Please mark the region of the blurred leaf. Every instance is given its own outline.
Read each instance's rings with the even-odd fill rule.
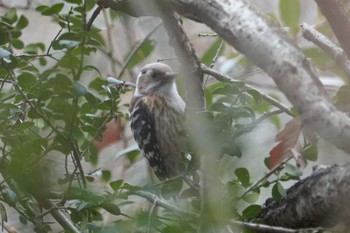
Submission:
[[[243,200],[249,203],[256,203],[259,197],[259,193],[257,192],[251,192],[247,194],[243,197]]]
[[[304,147],[303,152],[303,156],[304,154],[305,159],[312,161],[316,161],[318,157],[318,149],[316,145],[312,144],[310,145],[306,145],[308,146]]]
[[[89,182],[94,182],[95,181],[95,177],[91,176],[87,176],[89,175],[85,176],[86,180]]]
[[[247,94],[248,92],[254,99],[256,104],[259,104],[262,100],[261,94],[256,90],[250,89],[251,90],[247,90]]]
[[[290,28],[290,31],[292,35],[296,35],[299,30],[299,25],[300,11],[300,4],[299,0],[280,0],[279,4],[279,8],[281,17],[284,24]]]
[[[110,171],[108,170],[102,170],[102,177],[105,182],[108,182],[111,178],[112,175]]]
[[[17,199],[17,196],[15,192],[8,188],[5,188],[2,192],[3,193],[2,195],[5,201],[9,206],[14,207],[16,203]]]
[[[9,51],[4,49],[0,47],[0,59],[6,58],[10,56],[11,55],[11,51],[10,53]]]
[[[124,182],[123,180],[116,180],[109,183],[109,184],[112,188],[114,191],[118,191],[120,189]]]
[[[302,174],[302,172],[296,167],[288,163],[286,163],[285,166],[285,172],[292,176],[296,177],[300,177]]]
[[[16,26],[17,29],[22,29],[26,27],[29,23],[28,19],[23,15],[21,15],[20,18],[17,23]]]
[[[248,220],[254,217],[261,212],[262,208],[260,205],[251,205],[249,206],[245,209],[244,209],[242,213],[242,217],[244,220]]]
[[[79,96],[84,96],[88,93],[87,89],[83,84],[78,81],[77,81],[73,83],[74,90],[78,97]]]
[[[18,79],[18,85],[26,91],[30,91],[32,87],[36,82],[37,78],[34,74],[26,72],[21,74],[20,74],[17,79]]]
[[[211,64],[211,63],[217,52],[219,52],[219,56],[222,52],[223,50],[223,46],[220,51],[218,51],[219,47],[222,42],[222,40],[223,39],[219,38],[217,39],[216,39],[209,49],[205,52],[201,59],[201,62],[205,64],[205,65],[209,67]]]
[[[119,215],[121,214],[121,210],[120,209],[116,204],[108,202],[109,203],[104,203],[100,206],[104,209],[110,213],[114,215]]]
[[[4,226],[4,222],[7,222],[8,221],[7,214],[5,206],[1,203],[0,204],[0,214],[1,222],[2,224],[0,225]]]
[[[163,183],[161,187],[161,194],[165,199],[169,199],[172,197],[176,196],[181,192],[183,185],[183,181],[180,179],[172,179],[174,180],[169,180]]]
[[[63,8],[64,7],[64,3],[59,3],[55,4],[50,7],[54,13],[58,14]]]
[[[5,14],[3,18],[4,21],[10,24],[12,24],[16,22],[18,18],[17,15],[17,13],[16,8],[10,8]]]
[[[237,168],[235,171],[235,175],[236,175],[238,179],[244,187],[248,187],[250,184],[250,178],[249,171],[245,168],[241,167],[243,168]]]
[[[282,125],[280,117],[276,115],[273,115],[269,117],[269,121],[275,125],[276,129],[280,130],[281,128],[281,123]]]
[[[153,41],[149,40],[146,40],[139,49],[134,55],[128,65],[127,68],[130,69],[141,62],[150,55],[154,48]],[[124,60],[127,59],[137,44],[137,42],[129,51],[124,57]]]
[[[234,85],[227,84],[224,86],[220,86],[212,91],[212,94],[229,95],[229,94],[233,95],[238,94],[240,90],[239,89],[238,87]]]
[[[272,195],[273,199],[277,201],[281,199],[281,198],[286,196],[286,192],[284,188],[283,187],[280,182],[276,182],[273,187],[272,190]]]
[[[24,44],[21,40],[15,39],[13,41],[12,39],[12,44],[14,48],[18,49],[22,49],[24,46]]]

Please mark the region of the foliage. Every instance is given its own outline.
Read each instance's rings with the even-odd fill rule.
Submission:
[[[0,150],[0,172],[3,180],[0,184],[0,215],[2,222],[7,221],[8,217],[3,202],[15,209],[20,215],[19,221],[23,224],[33,223],[35,232],[50,232],[50,225],[46,222],[45,215],[49,213],[42,209],[47,200],[59,200],[56,205],[63,209],[77,228],[94,232],[138,232],[142,231],[177,232],[195,232],[201,224],[201,205],[198,187],[199,175],[194,170],[193,183],[189,185],[180,177],[160,183],[137,187],[120,180],[111,180],[111,171],[105,170],[101,171],[103,180],[109,187],[109,191],[95,192],[89,189],[89,183],[97,182],[92,175],[88,175],[81,165],[83,160],[93,165],[97,164],[98,154],[93,142],[100,139],[106,123],[114,119],[126,119],[125,113],[121,109],[121,95],[130,90],[114,88],[110,88],[98,68],[89,62],[90,58],[94,57],[97,51],[106,49],[107,43],[98,28],[93,27],[88,31],[86,23],[86,13],[92,10],[96,1],[67,0],[50,6],[46,5],[37,6],[36,10],[45,19],[55,21],[61,28],[48,46],[41,42],[27,43],[22,38],[22,32],[30,23],[26,16],[18,14],[15,8],[11,8],[1,17],[0,24]],[[239,137],[251,131],[266,118],[280,130],[281,120],[278,113],[272,113],[275,107],[263,97],[261,93],[248,87],[242,80],[231,83],[217,82],[206,87],[205,92],[207,111],[202,113],[213,127],[212,132],[220,143],[220,157],[223,161],[239,159],[243,155]],[[258,200],[262,189],[270,187],[272,198],[280,199],[287,195],[282,182],[300,179],[301,171],[288,159],[282,162],[275,170],[269,172],[261,180],[255,181],[251,175],[252,168],[244,167],[235,167],[222,171],[228,179],[221,182],[227,192],[222,197],[231,212],[227,219],[244,220],[253,219],[261,210]],[[156,205],[158,200],[171,202],[175,196],[183,203],[189,204],[186,215],[177,213],[176,209],[166,208],[141,208],[133,215],[123,212],[122,207],[136,204],[129,200],[132,195],[138,195],[147,199],[157,197],[151,205]],[[283,23],[291,29],[290,33],[295,36],[298,31],[300,8],[298,1],[280,0],[280,12]],[[147,59],[156,46],[150,40],[146,40],[125,67],[130,70]],[[67,169],[63,177],[50,176],[55,165],[48,158],[51,154],[66,162],[73,161],[74,169]],[[220,45],[222,41],[219,37],[202,56],[202,62],[209,66],[218,54],[224,54]],[[303,143],[305,158],[312,161],[317,160],[317,147],[309,143]],[[319,51],[314,48],[305,49],[305,54],[316,60],[316,64],[324,64],[328,58],[318,56]],[[115,221],[107,226],[103,225],[103,210],[115,216]],[[135,161],[135,149],[130,150],[126,149],[131,164]],[[339,103],[348,93],[344,87],[338,95]],[[128,58],[134,49],[135,45],[123,57]],[[118,20],[115,12],[111,12],[111,19]],[[154,196],[144,196],[141,191],[146,191]],[[228,56],[235,57],[237,53],[232,53]],[[87,80],[88,75],[94,78]],[[191,151],[194,156],[197,151]],[[267,172],[269,166],[265,163]]]

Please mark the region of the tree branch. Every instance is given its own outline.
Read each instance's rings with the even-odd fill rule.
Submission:
[[[275,99],[257,89],[252,86],[248,85],[249,84],[244,84],[244,86],[248,89],[254,90],[260,93],[261,97],[266,101],[272,105],[278,108],[284,112],[285,113],[293,117],[294,117],[293,113],[290,111],[288,107],[279,102]],[[210,75],[219,81],[223,82],[232,83],[242,83],[242,81],[237,80],[233,79],[226,75],[221,73],[202,64],[202,69],[203,73]]]
[[[308,61],[303,54],[289,39],[285,32],[276,25],[272,26],[268,25],[266,20],[252,9],[244,0],[219,0],[210,2],[198,0],[168,0],[179,13],[191,19],[204,23],[210,27],[236,49],[271,76],[279,88],[300,113],[304,122],[308,124],[322,137],[331,142],[344,151],[350,153],[350,145],[348,142],[350,138],[350,120],[346,114],[336,109],[322,85],[320,81],[313,72]]]
[[[338,0],[334,1],[324,0],[315,0],[315,1],[323,14],[326,18],[338,40],[341,46],[344,50],[347,55],[347,56],[350,60],[350,44],[349,40],[350,36],[350,23],[349,19],[339,1]]]
[[[350,216],[350,201],[349,197],[350,191],[350,164],[340,166],[335,165],[331,167],[318,170],[308,177],[300,181],[287,190],[287,196],[278,201],[270,199],[266,201],[265,206],[259,217],[263,219],[265,223],[270,225],[295,228],[314,227],[331,227],[339,223],[344,223],[348,227],[350,226],[349,222]]]
[[[348,79],[349,81],[350,79],[350,61],[342,49],[338,47],[331,41],[325,36],[304,22],[301,26],[301,28],[302,34],[304,38],[312,42],[320,48],[336,61],[337,64],[341,67]]]

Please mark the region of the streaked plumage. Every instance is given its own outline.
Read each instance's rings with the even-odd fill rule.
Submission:
[[[185,145],[184,140],[179,134],[184,128],[185,103],[178,93],[174,79],[175,75],[169,66],[162,63],[152,63],[143,67],[137,79],[136,88],[130,107],[130,115],[131,127],[134,137],[144,154],[157,177],[162,180],[171,177],[175,176],[178,172],[181,153],[185,151]]]

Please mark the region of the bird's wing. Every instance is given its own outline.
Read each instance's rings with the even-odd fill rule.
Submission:
[[[155,120],[154,116],[142,98],[138,98],[132,103],[130,111],[131,115],[130,117],[131,121],[131,128],[133,132],[134,137],[140,148],[142,150],[150,165],[153,169],[156,176],[161,180],[165,179],[167,176],[166,170],[164,164],[164,158],[161,156],[158,141],[156,135],[155,124]]]

